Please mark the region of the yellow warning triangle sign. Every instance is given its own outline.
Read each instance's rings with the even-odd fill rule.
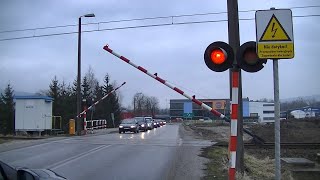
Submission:
[[[268,41],[291,41],[290,37],[288,35],[278,20],[274,14],[273,14],[269,22],[260,39],[259,42]]]

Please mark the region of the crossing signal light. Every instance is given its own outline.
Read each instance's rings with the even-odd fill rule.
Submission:
[[[259,58],[256,52],[256,42],[254,41],[249,41],[240,46],[240,48],[238,49],[236,57],[238,66],[242,69],[247,72],[257,72],[263,69],[264,65],[267,61],[267,59],[263,59]]]
[[[223,64],[221,63],[225,62],[226,58],[226,54],[227,53],[223,52],[224,51],[220,49],[216,49],[212,51],[211,54],[211,61],[212,59],[213,63],[218,64]]]
[[[213,71],[218,72],[222,72],[232,67],[234,56],[233,50],[227,43],[219,41],[218,41],[209,45],[206,49],[204,55],[204,59],[207,66],[207,67]]]

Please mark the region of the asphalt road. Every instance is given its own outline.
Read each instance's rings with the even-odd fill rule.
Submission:
[[[47,140],[40,143],[22,147],[9,149],[0,153],[0,160],[14,166],[33,168],[46,168],[51,169],[71,180],[85,180],[89,179],[93,180],[104,179],[118,180],[137,179],[198,179],[200,175],[196,167],[199,162],[197,155],[197,151],[202,147],[213,143],[201,140],[195,140],[188,138],[184,140],[179,132],[179,125],[168,125],[146,132],[141,132],[138,134],[120,134],[116,133],[93,136],[87,136]],[[185,161],[185,165],[180,163]],[[192,172],[193,168],[195,172]]]

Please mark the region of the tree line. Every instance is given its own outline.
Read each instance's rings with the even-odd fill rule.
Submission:
[[[74,80],[73,84],[66,84],[64,81],[60,82],[59,81],[56,76],[52,80],[49,86],[49,90],[44,92],[39,93],[52,97],[54,99],[53,104],[53,116],[61,116],[62,118],[63,129],[67,131],[69,119],[73,119],[76,117],[77,103],[77,80]],[[109,74],[106,74],[101,85],[95,76],[91,67],[90,67],[82,80],[81,87],[82,111],[84,110],[84,106],[88,106],[92,105],[95,101],[99,100],[108,93],[114,89],[117,85],[115,81],[111,84],[111,79]],[[111,118],[111,113],[115,114],[114,115],[116,125],[119,124],[120,118],[121,109],[119,95],[120,97],[119,91],[111,94],[97,105],[90,111],[87,112],[87,120],[96,119],[107,119],[107,125],[109,126],[113,125]],[[59,121],[56,121],[55,127],[59,127]]]
[[[136,93],[133,98],[133,103],[132,101],[133,107],[133,112],[135,116],[152,116],[152,118],[155,114],[159,113],[160,108],[159,107],[159,101],[156,97],[152,96],[148,96],[140,92],[141,93]]]
[[[292,101],[285,102],[281,102],[280,109],[281,107],[281,111],[285,111],[292,110],[308,106],[320,107],[320,101],[318,101],[315,99],[306,100],[300,97],[300,98],[297,99]]]

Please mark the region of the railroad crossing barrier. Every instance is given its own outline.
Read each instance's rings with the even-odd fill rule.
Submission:
[[[107,123],[106,120],[93,120],[87,121],[86,115],[87,111],[91,110],[93,108],[102,101],[106,98],[111,94],[118,90],[120,88],[127,83],[125,82],[124,81],[121,85],[111,91],[99,100],[94,103],[90,106],[88,108],[85,106],[84,110],[79,114],[76,116],[76,119],[78,119],[83,116],[84,120],[83,122],[84,128],[84,134],[87,134],[87,130],[91,130],[92,134],[93,133],[93,129],[99,129],[106,128]],[[90,126],[92,127],[87,127]],[[92,129],[87,129],[90,128]]]
[[[107,120],[88,120],[90,121],[85,121],[84,124],[84,128],[86,135],[88,132],[92,134],[94,133],[94,130],[102,129],[106,129],[107,127]]]

